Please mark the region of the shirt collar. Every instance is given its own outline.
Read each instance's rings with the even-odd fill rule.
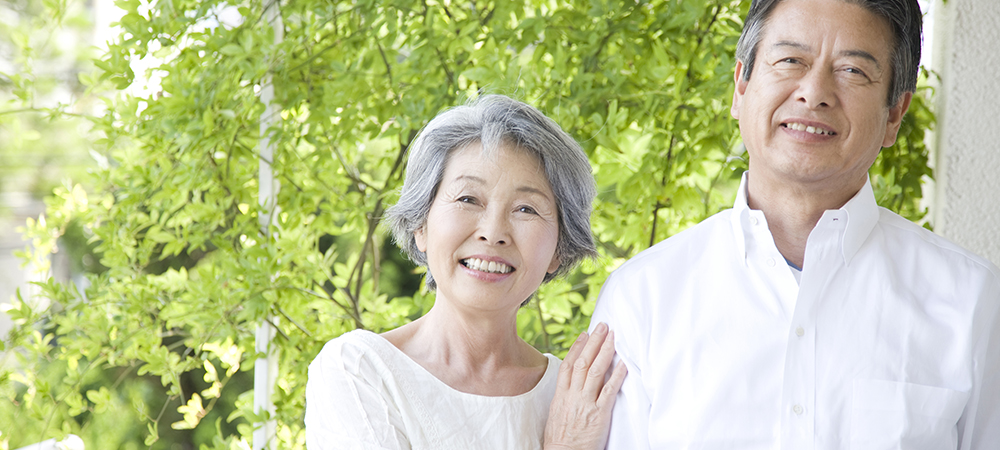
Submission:
[[[733,228],[733,233],[738,259],[746,264],[746,238],[745,234],[750,228],[749,220],[751,213],[748,203],[746,192],[748,176],[748,171],[745,171],[742,175],[736,198],[734,202],[733,211],[731,217],[731,224]]]
[[[865,242],[878,221],[879,211],[871,185],[868,177],[860,190],[843,206],[837,210],[829,210],[825,213],[821,221],[833,216],[846,217],[846,224],[841,230],[841,251],[845,264],[849,264],[851,260]],[[763,220],[762,212],[749,209],[746,190],[749,171],[743,173],[734,204],[731,219],[737,252],[740,259],[746,263],[746,245],[747,233],[751,233],[751,220]]]
[[[866,180],[860,191],[839,210],[846,212],[848,222],[842,238],[842,250],[845,264],[849,263],[868,238],[877,223],[879,215],[879,208],[876,202],[869,178],[866,175]]]

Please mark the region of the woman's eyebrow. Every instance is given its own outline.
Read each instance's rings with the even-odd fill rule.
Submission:
[[[516,189],[517,192],[524,192],[536,194],[540,195],[547,198],[550,196],[543,191],[537,188],[530,186],[524,185],[526,186],[521,186]]]
[[[480,184],[485,184],[485,180],[477,176],[473,175],[460,175],[453,180],[456,181],[469,181],[474,182]]]

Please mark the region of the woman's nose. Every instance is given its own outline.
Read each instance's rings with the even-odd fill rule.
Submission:
[[[478,233],[478,240],[495,245],[504,245],[510,242],[510,236],[509,231],[510,225],[505,214],[497,208],[491,208],[483,217],[480,222]]]

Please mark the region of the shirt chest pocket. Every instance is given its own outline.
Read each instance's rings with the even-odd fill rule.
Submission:
[[[882,450],[903,449],[912,450],[957,448],[957,422],[968,400],[968,393],[944,388],[909,383],[875,380],[855,380],[853,388],[853,408],[851,416],[851,450]]]

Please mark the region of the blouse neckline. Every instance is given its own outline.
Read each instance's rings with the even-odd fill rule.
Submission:
[[[561,361],[558,357],[548,353],[542,354],[547,358],[548,363],[543,375],[532,389],[524,393],[511,396],[489,396],[464,392],[456,389],[441,380],[382,336],[368,330],[358,330],[348,332],[364,340],[367,344],[386,356],[401,360],[413,370],[429,378],[441,388],[458,395],[482,399],[492,399],[507,400],[532,397],[542,391],[550,382],[552,378],[558,375],[558,366]]]

